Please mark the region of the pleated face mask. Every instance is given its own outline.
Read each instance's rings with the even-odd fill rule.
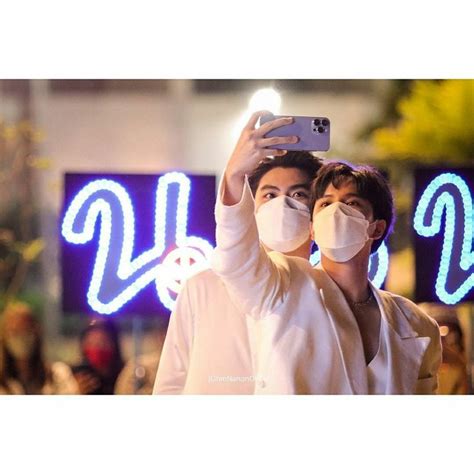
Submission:
[[[290,252],[298,248],[307,241],[310,235],[310,212],[308,207],[303,203],[290,197],[282,195],[272,199],[259,206],[255,216],[260,239],[268,248],[284,253]]]
[[[335,202],[315,214],[313,221],[313,226],[314,240],[318,246],[322,254],[331,260],[337,262],[347,262],[359,253],[369,239],[369,233],[372,233],[377,221],[370,223],[361,212],[346,204],[341,202]]]

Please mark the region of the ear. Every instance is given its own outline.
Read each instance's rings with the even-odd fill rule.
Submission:
[[[377,240],[381,238],[386,230],[387,224],[385,220],[380,219],[376,221],[376,223],[374,231],[372,235],[372,239]]]

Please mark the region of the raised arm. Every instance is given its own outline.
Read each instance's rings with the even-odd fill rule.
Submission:
[[[256,318],[260,317],[282,299],[286,286],[287,274],[283,258],[280,264],[270,258],[260,243],[254,214],[255,210],[254,200],[246,176],[255,168],[259,161],[267,156],[285,155],[286,151],[271,149],[272,145],[297,142],[297,137],[277,137],[266,139],[264,135],[277,127],[291,123],[292,118],[282,118],[271,121],[256,129],[258,118],[267,112],[254,113],[243,131],[228,163],[219,188],[216,206],[216,237],[217,245],[213,260],[213,269],[222,279],[235,303],[245,312]]]
[[[270,113],[267,111],[260,111],[253,114],[248,122],[242,131],[238,141],[225,169],[223,180],[223,187],[222,204],[226,206],[231,206],[238,203],[241,199],[244,184],[245,176],[251,172],[262,159],[268,156],[281,156],[286,154],[286,150],[271,149],[271,146],[281,144],[297,142],[297,137],[282,137],[264,138],[265,135],[272,130],[281,126],[290,124],[293,120],[291,117],[281,118],[271,121],[256,129],[256,125],[261,116]]]

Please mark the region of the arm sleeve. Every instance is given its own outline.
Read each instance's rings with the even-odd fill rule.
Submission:
[[[430,337],[430,341],[424,354],[414,392],[416,394],[436,394],[438,389],[438,373],[442,360],[442,350],[440,330],[437,322],[418,306],[411,301],[403,297],[399,297],[397,302],[408,319],[414,319],[416,323],[416,329],[420,336]]]
[[[189,300],[189,292],[188,285],[185,284],[179,294],[177,299],[175,308],[171,314],[167,332],[161,355],[157,373],[153,389],[153,394],[182,394],[186,382],[190,359],[194,330],[194,317]]]
[[[222,203],[223,185],[223,179],[220,183],[215,212],[216,220],[216,241],[217,245],[212,260],[212,268],[220,277],[224,283],[231,298],[238,307],[253,318],[260,318],[282,301],[289,282],[289,273],[284,261],[278,263],[278,259],[273,260],[260,243],[254,214],[255,210],[255,203],[246,177],[241,200],[236,205],[227,206]]]

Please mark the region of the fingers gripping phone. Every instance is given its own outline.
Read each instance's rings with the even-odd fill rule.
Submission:
[[[291,136],[297,136],[299,139],[298,143],[274,145],[270,148],[288,150],[323,151],[328,151],[330,144],[330,120],[326,117],[317,117],[295,116],[293,123],[276,128],[265,135],[265,138]],[[260,117],[260,126],[265,123],[285,116],[276,116],[272,114],[268,114]]]

